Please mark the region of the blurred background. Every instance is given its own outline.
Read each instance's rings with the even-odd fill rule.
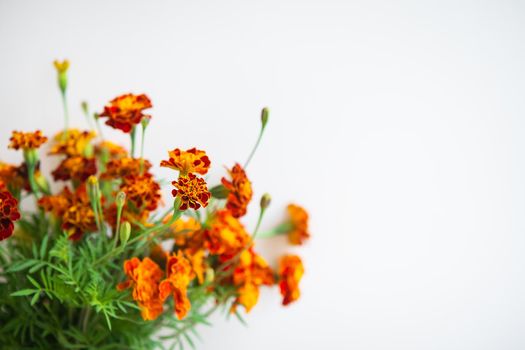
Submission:
[[[281,238],[259,241],[259,250],[272,265],[284,251],[302,255],[306,269],[300,301],[283,309],[277,288],[262,290],[259,303],[247,317],[247,328],[234,318],[213,317],[213,328],[199,328],[203,339],[197,349],[448,349],[525,349],[525,161],[525,63],[525,5],[519,1],[337,1],[333,0],[199,1],[49,1],[0,0],[0,160],[18,162],[21,154],[6,149],[11,130],[41,130],[51,136],[63,126],[62,108],[52,60],[69,58],[69,97],[73,126],[87,127],[79,102],[87,100],[92,110],[100,112],[107,101],[126,92],[149,94],[154,104],[144,153],[156,165],[175,147],[205,149],[212,160],[211,184],[220,179],[226,167],[245,160],[258,134],[260,109],[266,105],[272,110],[266,134],[248,172],[256,195],[244,222],[250,230],[256,223],[259,196],[268,191],[274,199],[262,228],[279,223],[289,202],[301,204],[310,211],[312,239],[305,247],[291,247]],[[106,127],[105,135],[127,144],[127,137]],[[158,177],[169,178],[170,170],[157,168]]]

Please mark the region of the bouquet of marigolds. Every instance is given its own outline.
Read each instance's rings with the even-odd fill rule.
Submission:
[[[196,148],[171,150],[159,166],[172,169],[172,198],[161,200],[161,185],[150,171],[153,164],[143,157],[144,135],[152,117],[144,112],[153,106],[147,95],[127,94],[114,98],[98,113],[91,114],[86,103],[81,105],[92,129],[84,131],[69,127],[67,95],[67,74],[69,63],[56,61],[55,65],[65,114],[65,128],[49,140],[41,131],[27,132],[13,131],[8,148],[21,153],[23,160],[19,165],[0,163],[0,313],[0,349],[144,349],[193,347],[198,325],[209,324],[208,317],[216,311],[236,315],[242,322],[241,307],[247,313],[257,304],[260,287],[278,285],[285,306],[300,298],[299,284],[304,271],[301,259],[295,255],[286,255],[271,265],[255,251],[255,242],[263,216],[270,203],[269,195],[262,195],[258,223],[250,233],[241,222],[254,193],[246,169],[260,141],[268,121],[268,109],[262,110],[260,135],[245,165],[234,164],[217,185],[209,186],[204,178],[212,164],[205,151]],[[308,214],[299,205],[289,205],[286,222],[258,236],[288,235],[290,244],[301,245],[308,239]],[[102,138],[101,122],[130,136],[130,150]],[[47,176],[40,169],[41,156],[44,152],[58,159],[59,165]],[[140,155],[136,156],[136,138],[140,134]],[[170,204],[157,213],[163,202]],[[58,183],[50,187],[49,177]]]

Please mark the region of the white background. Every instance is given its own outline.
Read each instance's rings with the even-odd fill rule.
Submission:
[[[261,147],[248,171],[258,197],[270,191],[274,199],[264,227],[280,222],[287,202],[298,202],[310,210],[312,239],[306,247],[294,250],[279,239],[258,243],[270,262],[286,250],[300,253],[304,258],[306,270],[301,301],[287,308],[281,307],[277,289],[263,291],[259,303],[247,317],[248,329],[233,319],[214,318],[214,327],[200,329],[204,339],[198,349],[502,349],[525,349],[525,176],[524,159],[525,69],[525,7],[518,1],[195,1],[0,1],[0,82],[1,159],[18,162],[21,155],[5,149],[11,129],[41,129],[50,136],[62,127],[62,112],[52,62],[56,58],[70,58],[70,102],[74,124],[85,127],[78,103],[85,98],[98,112],[109,99],[126,92],[147,93],[155,104],[145,152],[156,165],[171,148],[196,146],[207,151],[214,165],[209,182],[219,180],[225,166],[245,159],[258,133],[260,107],[271,107],[271,120]],[[244,223],[253,228],[257,213],[256,199]],[[106,129],[106,135],[126,141],[119,133]],[[169,177],[170,171],[156,168],[158,176]]]

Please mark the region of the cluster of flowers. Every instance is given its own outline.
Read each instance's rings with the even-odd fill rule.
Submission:
[[[139,306],[144,320],[153,320],[163,313],[165,300],[172,296],[176,316],[182,320],[191,308],[192,301],[188,295],[188,288],[205,284],[210,292],[222,286],[230,286],[235,291],[231,311],[242,305],[248,313],[257,302],[260,287],[278,285],[285,305],[295,302],[300,296],[299,284],[304,271],[301,259],[295,255],[286,255],[281,258],[276,271],[255,250],[254,245],[261,218],[270,201],[269,195],[263,196],[260,203],[261,211],[257,228],[250,235],[240,220],[246,213],[253,196],[252,185],[243,166],[235,164],[222,179],[220,184],[210,189],[202,176],[208,173],[211,163],[205,151],[194,148],[184,150],[177,148],[168,153],[168,159],[161,162],[160,166],[175,170],[177,175],[173,183],[174,207],[159,219],[153,220],[152,214],[162,205],[160,185],[151,172],[152,164],[141,155],[135,158],[135,132],[141,126],[144,133],[152,117],[143,112],[153,106],[147,95],[126,94],[113,99],[94,120],[106,119],[106,124],[131,136],[131,151],[106,140],[99,139],[93,130],[83,131],[67,127],[53,138],[49,154],[61,157],[59,165],[52,173],[53,180],[64,182],[65,186],[57,193],[52,193],[45,177],[40,171],[40,163],[37,150],[48,140],[40,131],[26,133],[14,131],[10,140],[9,148],[23,151],[24,161],[20,166],[0,163],[0,240],[10,237],[20,216],[19,203],[24,191],[37,197],[37,204],[71,240],[81,242],[85,234],[94,233],[113,237],[123,245],[129,240],[144,239],[149,247],[142,256],[132,256],[124,262],[123,269],[127,279],[115,285],[120,292],[131,288],[131,296]],[[288,221],[273,230],[273,234],[287,234],[291,245],[302,245],[309,237],[307,212],[299,206],[291,204],[288,208]],[[67,63],[56,63],[60,87],[63,93],[67,85],[66,72],[68,67]],[[262,120],[262,131],[266,124],[268,116],[265,109]],[[200,213],[199,208],[207,208],[205,216]]]

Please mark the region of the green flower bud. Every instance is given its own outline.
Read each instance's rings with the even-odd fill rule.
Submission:
[[[271,196],[267,193],[265,193],[261,198],[260,205],[261,209],[265,209],[270,205],[271,201]]]
[[[212,196],[218,199],[224,199],[228,197],[229,191],[224,185],[220,184],[210,189]]]
[[[265,106],[262,110],[261,115],[262,128],[266,128],[265,127],[268,121],[269,117],[269,109],[266,107]]]
[[[69,67],[69,61],[65,60],[61,62],[55,59],[54,64],[57,72],[58,84],[60,89],[62,93],[63,94],[64,94],[67,88],[67,71]]]
[[[117,194],[115,202],[117,206],[117,208],[121,208],[124,206],[126,199],[126,193],[122,191],[121,191]]]
[[[120,228],[119,236],[121,245],[125,245],[129,239],[130,238],[131,230],[131,226],[129,222],[128,221],[124,221],[126,222],[123,222]]]

